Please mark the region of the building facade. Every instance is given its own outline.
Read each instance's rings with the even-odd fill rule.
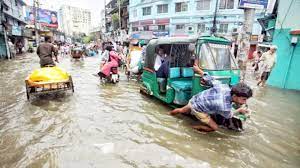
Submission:
[[[273,70],[267,83],[272,86],[289,89],[293,89],[300,90],[300,80],[299,76],[300,72],[300,65],[299,67],[300,59],[300,21],[299,23],[300,17],[299,13],[300,5],[300,1],[287,0],[285,1],[279,1],[277,18],[276,21],[275,29],[273,37],[273,43],[278,47],[277,52],[277,59],[276,64]]]
[[[107,36],[113,37],[116,40],[125,40],[129,30],[128,25],[129,18],[129,14],[128,10],[129,0],[122,0],[120,1],[116,0],[112,0],[106,5],[105,10],[105,22],[106,32]]]
[[[65,34],[69,36],[73,36],[74,34],[78,34],[83,33],[87,35],[89,33],[91,24],[91,13],[89,10],[76,7],[74,7],[65,5],[61,7],[59,11],[60,19],[60,28]]]
[[[10,39],[15,46],[16,50],[17,48],[18,50],[19,46],[22,46],[23,50],[27,48],[27,40],[28,39],[24,38],[24,34],[23,34],[26,23],[24,19],[23,10],[23,6],[26,5],[22,0],[5,0],[1,1],[1,11],[0,13],[1,17],[0,23],[1,21],[0,32],[0,56],[1,58],[10,57],[8,46],[7,43],[9,39]]]
[[[148,37],[171,36],[192,36],[210,33],[213,23],[215,10],[217,7],[216,13],[217,33],[230,36],[233,32],[237,32],[243,23],[244,19],[244,13],[242,9],[238,9],[238,0],[218,0],[218,4],[216,6],[217,0],[130,0],[129,7],[129,16],[130,32],[131,36],[143,38],[142,36]],[[253,34],[260,34],[261,30],[259,23],[255,21],[253,29]],[[261,11],[256,11],[256,17],[262,17]]]

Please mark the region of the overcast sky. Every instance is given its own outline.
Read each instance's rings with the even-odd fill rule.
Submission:
[[[78,7],[86,9],[90,9],[92,14],[92,25],[95,26],[100,23],[100,13],[103,8],[104,10],[104,0],[39,0],[39,1],[41,4],[41,8],[43,8],[50,9],[58,11],[58,10],[62,4],[63,6],[64,4],[76,7]],[[25,2],[32,3],[33,0],[25,0]],[[106,2],[109,2],[111,0],[106,0]]]

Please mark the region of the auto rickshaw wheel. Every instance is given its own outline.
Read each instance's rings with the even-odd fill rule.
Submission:
[[[74,87],[72,77],[70,75],[69,79],[70,83],[70,87],[71,87],[73,94],[74,92]]]
[[[26,80],[25,84],[26,88],[26,92],[27,100],[30,100],[30,89],[28,84]]]

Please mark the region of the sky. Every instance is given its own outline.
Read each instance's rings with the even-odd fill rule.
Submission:
[[[64,4],[76,7],[78,7],[86,9],[90,9],[91,11],[92,26],[96,26],[100,24],[100,13],[103,8],[104,10],[104,0],[39,0],[39,1],[41,5],[40,7],[43,8],[58,11],[58,10],[62,4],[63,6]],[[33,0],[23,0],[26,2],[30,4],[32,4]],[[106,0],[107,3],[110,0]]]

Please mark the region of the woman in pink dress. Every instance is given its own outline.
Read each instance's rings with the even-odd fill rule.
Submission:
[[[114,51],[110,51],[109,54],[109,62],[105,63],[101,70],[101,73],[106,77],[110,75],[111,68],[114,67],[118,67],[119,65],[119,60],[121,60],[121,57]]]

